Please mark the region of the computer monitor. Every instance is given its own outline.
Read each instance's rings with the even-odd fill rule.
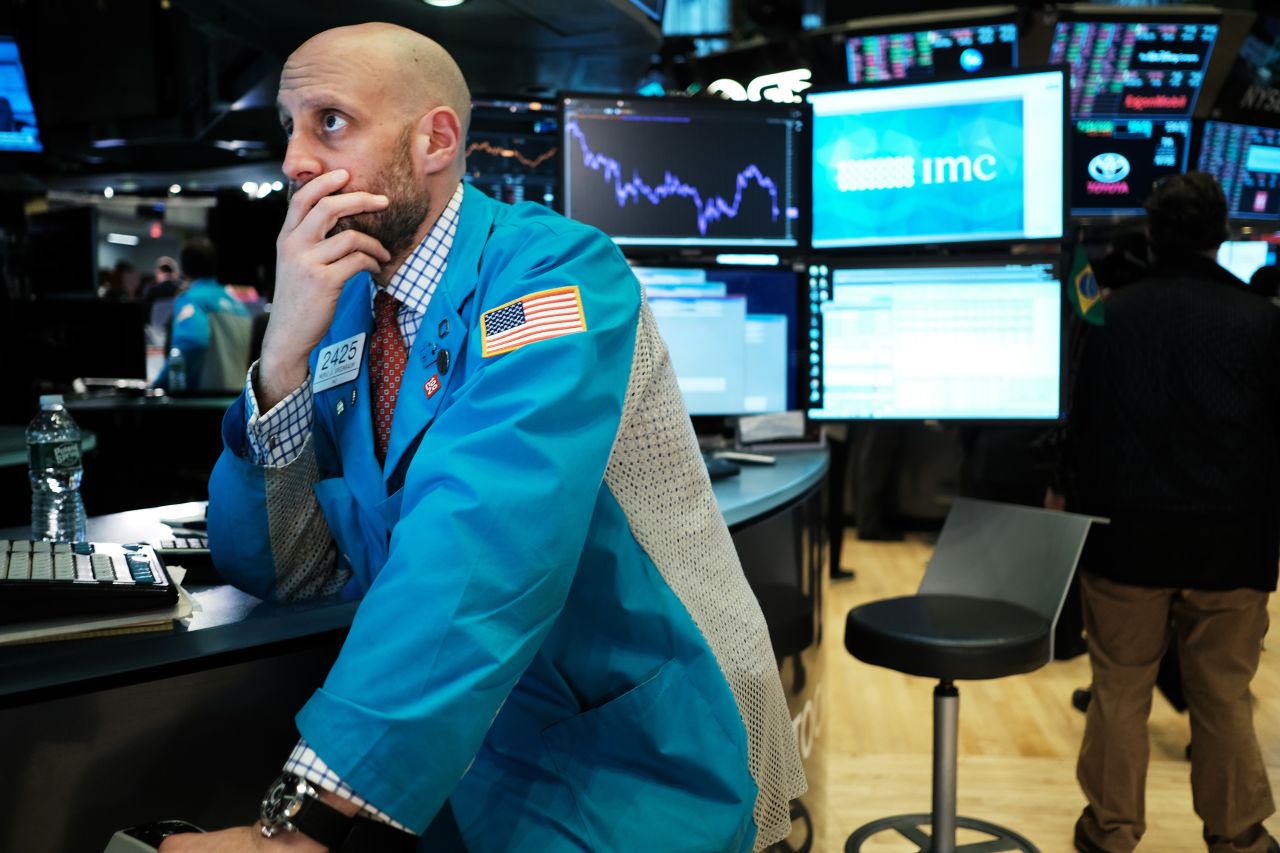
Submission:
[[[1108,17],[1065,13],[1056,25],[1049,63],[1069,65],[1071,72],[1071,113],[1074,118],[1097,116],[1127,116],[1186,118],[1191,117],[1219,29],[1217,17]]]
[[[802,238],[800,190],[804,107],[798,104],[751,103],[703,99],[584,95],[566,95],[562,96],[561,167],[562,210],[567,216],[598,227],[622,246],[664,248],[735,247],[784,249],[799,246]]]
[[[35,112],[24,68],[17,43],[12,36],[0,35],[0,152],[24,152],[33,153],[43,151]]]
[[[556,105],[550,102],[514,99],[474,99],[466,149],[466,170],[463,180],[478,187],[492,197],[508,203],[531,201],[554,207],[556,203],[556,156],[559,152]]]
[[[744,267],[638,267],[633,268],[645,290],[646,298],[668,350],[687,409],[692,416],[726,416],[784,411],[798,408],[795,383],[798,367],[798,276],[791,269]]]
[[[1058,419],[1062,406],[1062,286],[1055,262],[1010,258],[962,263],[951,259],[919,265],[855,265],[814,264],[809,267],[810,335],[817,345],[809,364],[807,393],[810,417],[820,419],[1039,421]]]
[[[1268,242],[1257,240],[1248,241],[1226,241],[1220,245],[1217,255],[1217,263],[1248,284],[1254,274],[1260,267],[1276,264],[1277,255],[1275,246]]]
[[[849,82],[855,85],[905,80],[916,80],[972,74],[981,71],[1003,71],[1017,68],[1017,24],[1013,18],[902,31],[860,32],[849,35],[845,43]]]
[[[1280,220],[1280,128],[1263,127],[1206,120],[1203,128],[1198,159],[1198,170],[1214,175],[1218,179],[1227,198],[1229,216],[1236,219],[1257,220]]]
[[[1054,69],[981,76],[955,81],[871,87],[809,95],[813,111],[812,246],[818,249],[1061,238],[1065,217],[1064,193],[1065,71]]]
[[[1191,131],[1191,122],[1187,119],[1166,120],[1139,118],[1092,118],[1072,121],[1071,168],[1068,175],[1071,212],[1075,216],[1139,215],[1144,212],[1143,205],[1155,182],[1165,176],[1185,172]]]

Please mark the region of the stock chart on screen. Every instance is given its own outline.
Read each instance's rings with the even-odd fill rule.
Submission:
[[[798,202],[802,111],[799,105],[739,103],[729,101],[588,96],[562,97],[562,205],[565,215],[598,227],[621,245],[688,246],[793,247],[799,245],[801,212]]]
[[[940,76],[953,76],[981,71],[1011,70],[1017,67],[1017,24],[1010,21],[909,31],[850,35],[846,43],[849,82],[855,84],[924,79]]]
[[[465,180],[483,190],[492,197],[510,203],[533,201],[554,207],[556,180],[555,158],[558,152],[557,124],[554,103],[525,100],[478,100],[473,101],[471,125],[467,140]]]
[[[1071,71],[1071,113],[1073,117],[1108,116],[1191,117],[1219,29],[1217,22],[1189,21],[1144,22],[1131,20],[1067,20],[1057,23],[1050,54],[1050,64],[1067,64]]]

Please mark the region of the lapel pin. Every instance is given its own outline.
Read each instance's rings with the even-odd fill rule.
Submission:
[[[443,338],[447,336],[449,332],[449,325],[447,319],[442,319],[440,322],[438,327],[439,337]]]
[[[352,387],[351,396],[351,405],[355,405],[357,401],[357,389]]]
[[[336,413],[339,415],[343,414],[345,407],[343,401],[339,398],[336,403]]]
[[[444,374],[447,373],[450,365],[450,355],[448,349],[441,349],[437,356],[436,362],[437,368],[440,374]]]

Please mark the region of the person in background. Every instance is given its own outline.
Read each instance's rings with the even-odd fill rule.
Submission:
[[[164,256],[156,261],[154,272],[154,281],[144,289],[142,299],[144,308],[143,315],[149,325],[158,329],[166,329],[172,316],[174,302],[184,286],[184,281],[180,275],[177,261],[170,257]]]
[[[230,295],[217,279],[217,254],[213,244],[201,237],[187,244],[181,252],[182,266],[191,280],[190,286],[175,298],[167,364],[154,384],[172,390],[233,392],[239,388],[248,365],[252,320],[246,307]],[[175,382],[175,357],[181,357],[185,382]]]
[[[761,851],[790,833],[790,801],[805,789],[804,771],[763,614],[748,585],[716,499],[665,347],[632,270],[608,236],[533,203],[506,206],[462,181],[471,97],[457,64],[440,45],[413,31],[385,23],[323,31],[299,47],[284,64],[277,103],[288,142],[283,166],[293,192],[277,246],[276,290],[261,356],[223,424],[224,449],[210,481],[208,529],[214,560],[225,577],[260,597],[288,601],[334,594],[361,599],[352,627],[327,678],[296,717],[301,738],[265,800],[261,825],[165,839],[162,852],[342,849],[352,833],[379,833],[374,849],[510,851]]]
[[[1065,437],[1066,509],[1111,519],[1091,531],[1080,561],[1086,635],[1094,684],[1076,773],[1088,803],[1076,826],[1074,842],[1081,853],[1130,853],[1145,832],[1144,797],[1149,751],[1147,723],[1160,662],[1169,643],[1177,643],[1192,732],[1191,785],[1206,844],[1213,853],[1264,853],[1279,849],[1262,824],[1276,810],[1254,728],[1249,687],[1258,666],[1280,551],[1280,446],[1273,435],[1280,416],[1280,312],[1246,292],[1242,283],[1215,262],[1216,250],[1227,234],[1225,197],[1213,176],[1189,172],[1162,180],[1145,203],[1154,264],[1141,279],[1109,295],[1104,325],[1091,328],[1082,356]]]
[[[1270,264],[1259,267],[1252,276],[1249,283],[1249,289],[1251,293],[1270,300],[1273,304],[1280,305],[1280,266]]]

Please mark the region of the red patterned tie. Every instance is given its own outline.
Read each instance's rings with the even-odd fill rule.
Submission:
[[[372,398],[372,413],[375,442],[375,452],[380,465],[385,463],[399,386],[406,366],[407,354],[397,321],[400,302],[380,289],[374,300],[375,327],[369,350],[370,379]]]

